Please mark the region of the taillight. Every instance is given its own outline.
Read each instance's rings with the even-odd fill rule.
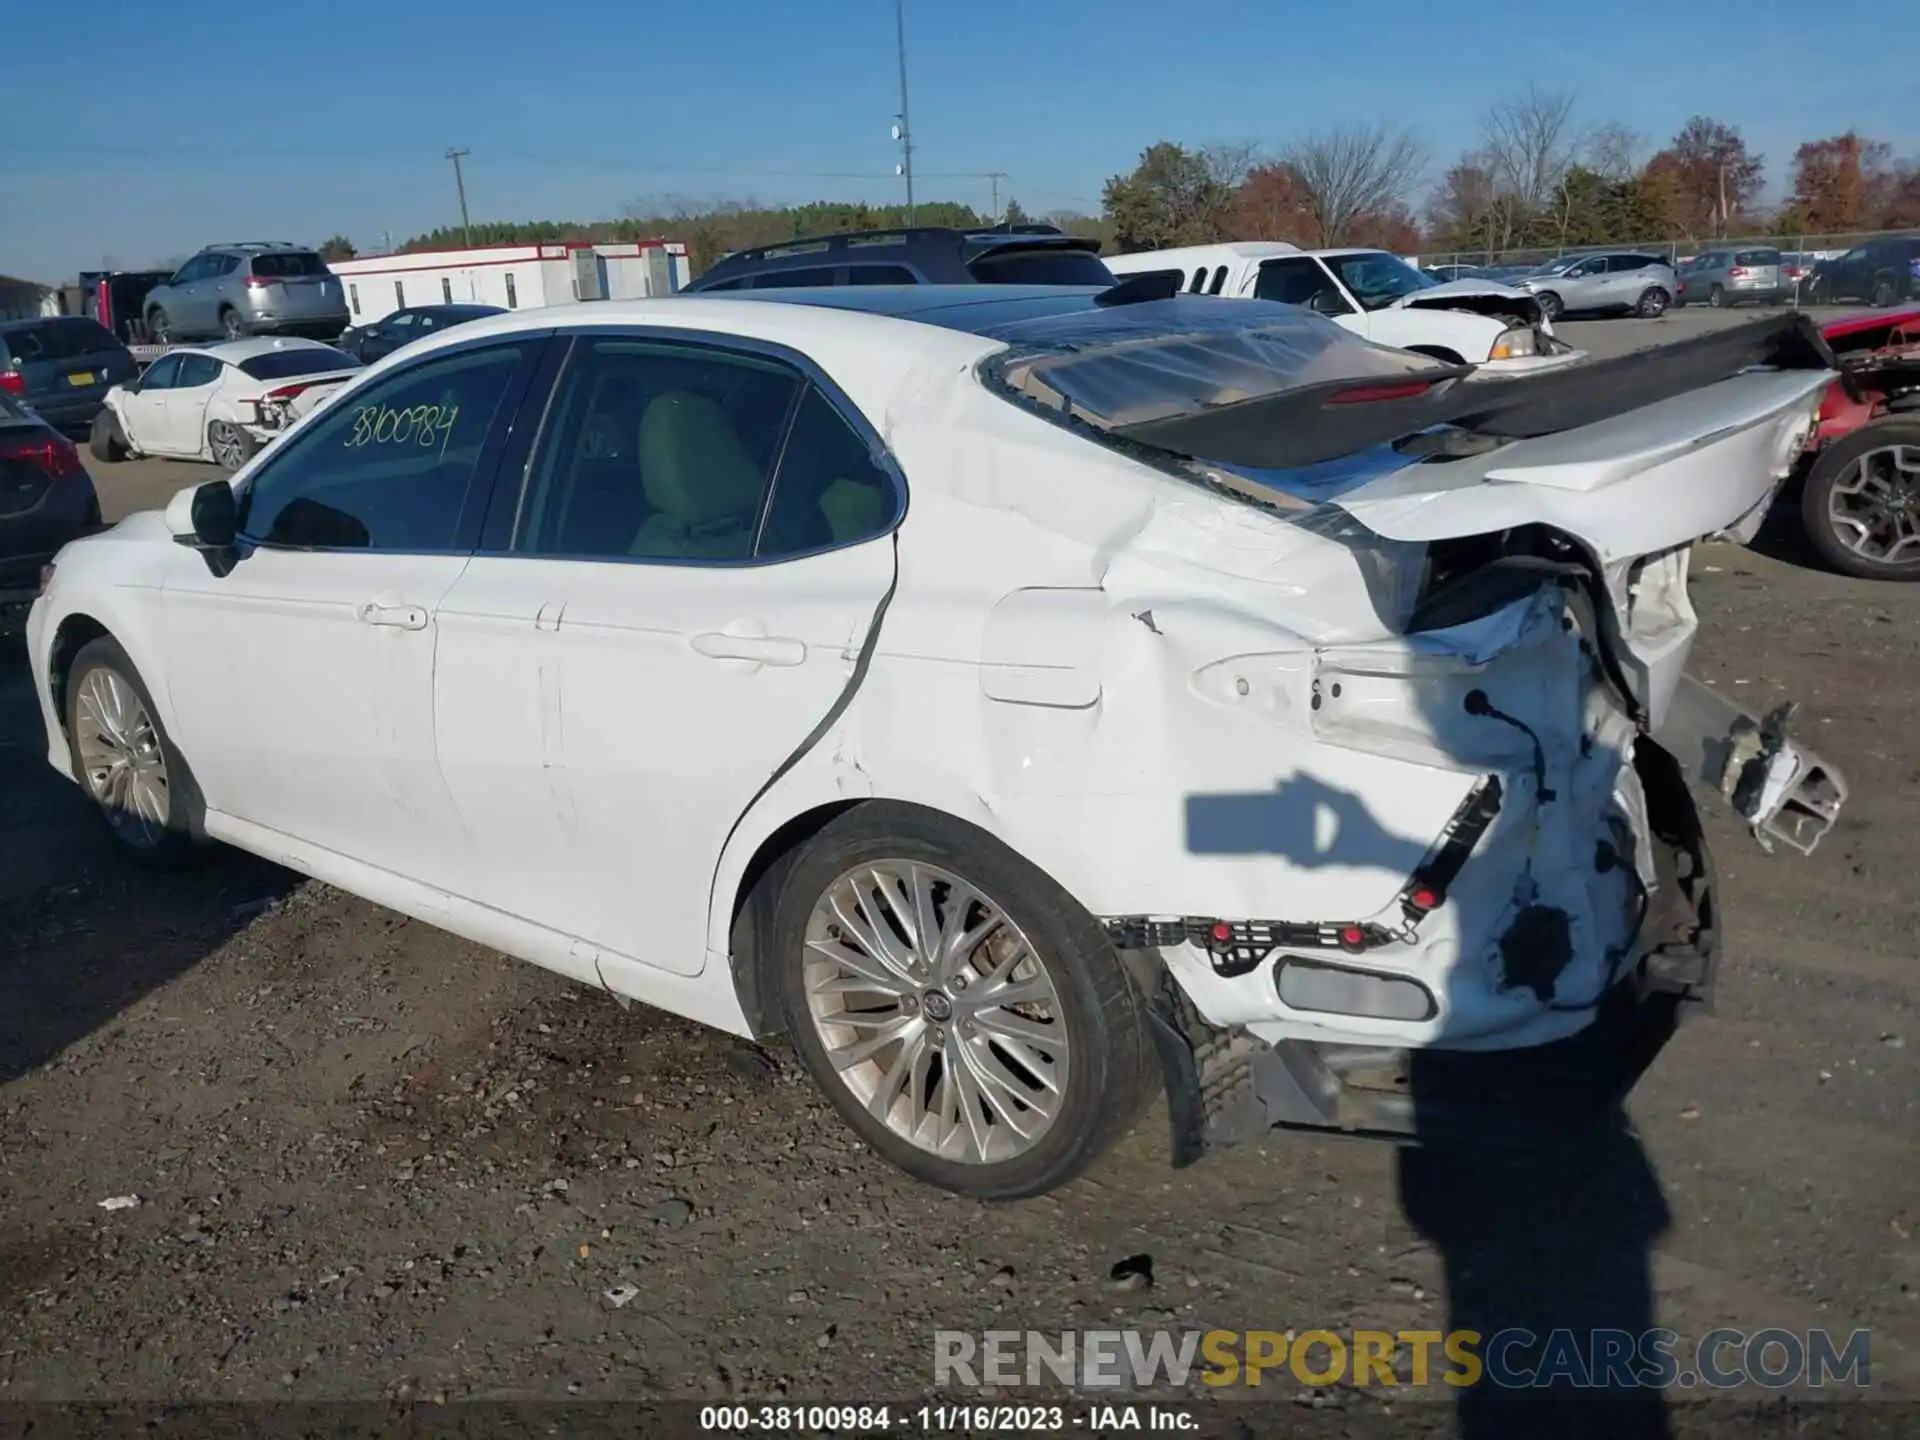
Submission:
[[[13,460],[31,464],[42,470],[51,478],[60,479],[80,474],[82,467],[76,447],[63,437],[53,436],[43,440],[0,445],[0,459]]]
[[[1746,267],[1736,266],[1729,269],[1728,274],[1729,278],[1742,278],[1746,276],[1750,273]]]
[[[0,390],[17,395],[24,395],[26,387],[23,375],[17,370],[5,370],[0,372]]]
[[[278,277],[266,276],[250,273],[245,278],[246,285],[250,287],[264,288],[280,283]]]

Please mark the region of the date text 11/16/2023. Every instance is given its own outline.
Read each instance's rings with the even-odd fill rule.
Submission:
[[[717,1405],[700,1409],[701,1432],[740,1435],[773,1433],[870,1435],[894,1432],[911,1435],[1018,1433],[1053,1435],[1078,1431],[1096,1435],[1135,1431],[1184,1432],[1198,1429],[1198,1416],[1184,1407],[1165,1405],[1103,1404],[1086,1406],[942,1403],[909,1405]]]

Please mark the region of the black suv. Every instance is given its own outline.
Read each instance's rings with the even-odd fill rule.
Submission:
[[[1920,236],[1906,235],[1872,240],[1840,256],[1817,263],[1810,284],[1810,299],[1819,304],[1864,300],[1879,308],[1920,296]]]
[[[1099,258],[1099,241],[1072,236],[1048,225],[1024,225],[975,231],[926,227],[851,232],[800,239],[738,251],[723,257],[687,287],[685,293],[762,288],[856,285],[985,284],[1113,286],[1117,279]]]

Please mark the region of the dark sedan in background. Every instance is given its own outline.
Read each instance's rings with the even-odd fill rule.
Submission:
[[[95,320],[80,316],[58,316],[0,322],[0,393],[22,403],[57,430],[80,431],[89,427],[112,386],[133,380],[139,367],[125,344]]]
[[[350,327],[334,345],[365,364],[372,364],[418,338],[487,316],[505,313],[497,307],[478,304],[444,304],[402,308],[368,325]]]
[[[37,592],[41,569],[64,544],[100,527],[101,512],[94,486],[72,442],[4,391],[0,391],[0,605],[30,602]]]

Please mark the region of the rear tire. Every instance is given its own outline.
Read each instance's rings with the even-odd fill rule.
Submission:
[[[1726,297],[1722,285],[1714,284],[1709,291],[1708,302],[1711,307],[1717,309],[1726,307]]]
[[[154,869],[177,869],[205,851],[203,837],[204,802],[186,763],[167,734],[144,682],[118,642],[105,635],[82,646],[68,671],[65,686],[65,719],[73,776],[92,801],[117,849],[136,862]]]
[[[248,333],[243,320],[238,311],[230,306],[222,308],[219,315],[220,326],[226,339],[235,340],[246,338]]]
[[[1658,318],[1665,313],[1671,303],[1671,298],[1663,287],[1653,286],[1643,292],[1635,308],[1635,314],[1642,318]]]
[[[1876,278],[1871,295],[1871,305],[1875,308],[1885,308],[1892,305],[1896,299],[1894,283],[1890,277],[1882,276]]]
[[[216,464],[226,472],[233,473],[243,468],[260,448],[254,438],[238,425],[225,421],[212,421],[208,428],[208,447]]]
[[[148,334],[153,343],[163,345],[173,343],[174,337],[170,318],[164,309],[157,307],[148,313],[146,322]]]
[[[1873,421],[1830,445],[1818,455],[1806,477],[1802,501],[1802,520],[1808,544],[1821,563],[1836,572],[1868,580],[1920,581],[1920,539],[1910,540],[1893,561],[1863,553],[1855,546],[1863,544],[1884,550],[1895,538],[1920,536],[1920,420],[1886,419]]]
[[[833,819],[809,842],[780,887],[765,964],[800,1057],[830,1102],[872,1149],[915,1178],[979,1200],[1002,1200],[1042,1194],[1073,1180],[1134,1126],[1153,1097],[1160,1076],[1145,1004],[1099,922],[1043,873],[983,831],[943,814],[893,802],[872,802]]]
[[[118,463],[128,458],[129,448],[126,444],[117,419],[111,410],[103,408],[95,415],[89,434],[89,450],[95,459],[108,463]]]

